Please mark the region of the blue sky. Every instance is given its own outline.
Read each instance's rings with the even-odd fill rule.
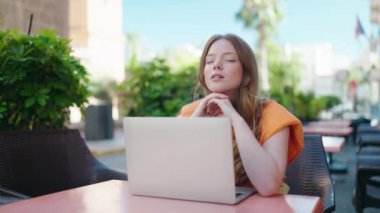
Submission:
[[[133,33],[138,36],[138,40],[153,51],[161,51],[166,49],[175,48],[186,43],[190,43],[201,49],[209,36],[218,33],[233,33],[238,34],[254,47],[256,39],[256,31],[244,29],[243,24],[234,18],[244,0],[128,0],[124,0],[124,32]],[[309,44],[325,42],[331,42],[336,53],[349,55],[353,58],[357,57],[359,51],[367,46],[365,39],[356,40],[354,34],[357,14],[359,16],[368,35],[372,30],[369,20],[369,0],[287,0],[281,5],[284,17],[278,28],[275,41],[280,44],[288,43],[293,44]]]

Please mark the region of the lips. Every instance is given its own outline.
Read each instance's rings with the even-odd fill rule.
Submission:
[[[219,74],[214,74],[211,76],[211,80],[223,79],[225,77],[223,75]]]

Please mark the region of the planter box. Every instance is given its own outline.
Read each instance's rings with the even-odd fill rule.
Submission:
[[[111,139],[113,138],[114,130],[114,122],[112,116],[112,104],[110,103],[105,103],[107,104],[97,105],[92,105],[88,106],[86,110],[85,129],[85,139],[88,140],[96,140]]]

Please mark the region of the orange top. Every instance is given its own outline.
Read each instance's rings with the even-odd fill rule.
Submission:
[[[263,106],[262,116],[260,122],[260,130],[261,134],[258,140],[261,145],[265,143],[270,137],[284,128],[289,127],[290,132],[289,136],[288,157],[288,164],[292,162],[300,153],[303,149],[303,131],[302,124],[298,118],[297,118],[284,108],[284,107],[273,100],[266,100]],[[183,117],[187,117],[191,116],[194,111],[197,107],[200,102],[199,100],[182,107],[180,114]]]

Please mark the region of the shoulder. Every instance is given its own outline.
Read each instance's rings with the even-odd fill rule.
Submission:
[[[179,115],[183,117],[190,117],[195,110],[198,106],[201,100],[197,100],[193,102],[185,105],[182,107]]]
[[[273,100],[268,99],[263,102],[263,106],[262,113],[260,121],[260,127],[262,131],[262,134],[264,134],[268,131],[272,132],[276,132],[287,126],[292,125],[302,125],[299,119],[292,114],[284,107],[280,104]]]
[[[280,110],[280,112],[287,111],[282,105],[278,103],[274,100],[270,99],[264,99],[263,102],[262,107],[263,105],[263,113],[274,112],[278,110]]]
[[[278,122],[282,120],[286,120],[292,122],[296,122],[296,123],[300,122],[298,118],[297,118],[292,114],[284,107],[280,104],[275,101],[276,100],[267,99],[263,100],[262,109],[262,114],[260,122],[270,122],[270,123],[274,122]]]
[[[288,162],[290,162],[302,151],[303,147],[303,129],[301,121],[280,104],[273,100],[265,100],[263,104],[262,115],[260,121],[260,129],[261,135],[259,140],[261,144],[265,143],[270,137],[286,127],[288,127],[290,131],[289,139]]]

